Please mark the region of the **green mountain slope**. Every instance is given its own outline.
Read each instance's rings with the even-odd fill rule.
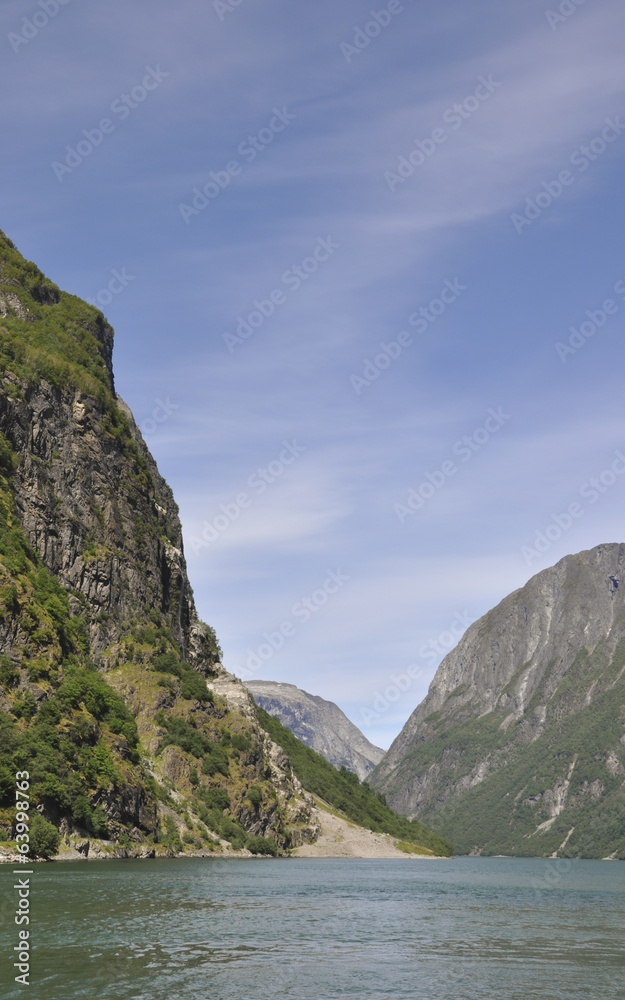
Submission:
[[[467,631],[457,648],[442,662],[429,692],[370,779],[373,787],[384,791],[393,806],[452,839],[458,853],[599,858],[625,858],[625,603],[622,583],[625,579],[625,546],[614,543],[568,557],[528,582]]]
[[[0,392],[0,843],[10,844],[15,832],[15,770],[30,772],[36,851],[53,853],[59,841],[63,850],[99,840],[99,853],[155,853],[186,849],[220,851],[225,843],[271,853],[315,832],[305,827],[311,809],[290,774],[278,773],[271,760],[270,747],[252,709],[238,711],[207,689],[207,680],[224,674],[214,630],[198,620],[187,575],[177,507],[122,400],[115,394],[111,361],[113,332],[100,312],[54,286],[0,233],[0,354],[3,370]]]
[[[316,795],[332,806],[342,811],[349,819],[370,830],[387,833],[404,841],[425,847],[441,856],[450,856],[452,852],[451,844],[442,837],[433,833],[418,822],[408,820],[389,809],[383,796],[372,791],[367,785],[360,782],[356,774],[344,768],[337,770],[324,758],[302,743],[278,719],[259,708],[258,713],[261,724],[273,741],[284,749],[295,773],[307,791]]]

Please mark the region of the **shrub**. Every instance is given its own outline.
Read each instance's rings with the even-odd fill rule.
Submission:
[[[249,851],[254,854],[268,855],[277,856],[278,852],[277,844],[271,839],[258,836],[252,836],[247,838],[246,846]]]
[[[15,779],[13,771],[6,765],[0,763],[0,805],[9,805],[14,804],[15,798]]]
[[[247,798],[256,809],[258,809],[262,802],[262,790],[258,785],[254,785],[249,788],[247,795]]]
[[[0,433],[0,474],[10,477],[17,467],[18,462],[18,458],[7,441],[3,434]]]
[[[172,816],[166,816],[163,823],[164,832],[160,839],[162,844],[177,852],[182,852],[182,843],[178,832],[178,828]]]
[[[76,823],[86,828],[90,827],[92,823],[92,811],[87,798],[84,794],[77,797],[72,804],[72,817]]]
[[[53,725],[57,725],[61,718],[61,710],[58,702],[54,699],[49,699],[43,703],[39,710],[38,717],[38,722]]]
[[[19,672],[7,656],[3,655],[0,658],[0,686],[5,689],[9,689],[15,687],[21,678]]]
[[[245,846],[247,835],[243,827],[238,823],[227,817],[222,817],[220,822],[218,831],[224,839],[228,840],[234,848],[239,849]]]
[[[102,783],[109,783],[118,784],[119,780],[119,775],[114,765],[109,747],[104,743],[101,740],[94,749],[92,757],[96,772]]]
[[[230,807],[231,804],[229,796],[226,790],[218,787],[213,787],[206,791],[202,796],[203,801],[204,801],[209,809],[217,809],[221,811]]]
[[[246,736],[242,734],[234,734],[231,739],[232,746],[240,752],[245,752],[249,750],[251,746],[251,740]]]
[[[0,589],[0,600],[8,611],[13,615],[19,614],[20,610],[20,603],[17,589],[14,584],[9,584]],[[10,547],[6,543],[2,547],[2,555],[9,554],[4,550]],[[17,568],[13,565],[8,568],[18,572],[22,567]]]
[[[37,703],[34,697],[30,691],[26,691],[22,696],[15,701],[11,709],[12,713],[18,718],[22,718],[29,720],[37,713]]]
[[[79,798],[73,800],[66,782],[55,774],[48,772],[41,777],[36,771],[43,765],[44,769],[46,765],[41,759],[42,754],[38,754],[29,764],[31,771],[31,780],[35,780],[37,792],[41,798],[48,799],[58,805],[62,811],[68,811],[72,806],[72,815],[74,815],[73,808],[80,809]],[[53,767],[57,760],[53,759],[50,763]]]
[[[157,722],[165,727],[167,731],[159,746],[159,753],[168,745],[175,745],[197,758],[203,757],[206,753],[211,751],[212,745],[206,737],[185,720],[175,717],[165,718],[164,713],[157,716]]]
[[[181,669],[182,665],[175,653],[170,651],[154,657],[152,661],[153,669],[158,672],[171,673],[177,676],[181,676]],[[144,629],[143,633],[151,632],[154,636],[153,642],[156,637],[152,629]],[[151,640],[144,639],[146,642]]]
[[[158,640],[159,636],[159,632],[155,629],[151,627],[140,627],[133,630],[132,636],[134,640],[140,644],[151,645],[155,644]],[[167,668],[155,667],[155,669],[159,670]]]
[[[212,700],[212,692],[208,691],[205,681],[195,671],[191,671],[181,679],[180,693],[183,698],[191,700],[205,701]]]
[[[32,682],[36,682],[48,679],[50,675],[51,665],[50,661],[44,658],[42,658],[23,664],[27,667],[29,678]],[[48,641],[52,640],[54,636],[49,636]],[[34,634],[32,639],[35,639]]]
[[[212,776],[217,773],[227,776],[229,775],[229,760],[227,755],[221,746],[213,746],[209,755],[205,758],[202,767],[202,772],[207,775]]]
[[[189,700],[208,701],[214,701],[213,693],[207,689],[205,680],[188,664],[180,660],[172,650],[158,655],[152,658],[152,665],[154,670],[161,673],[172,674],[180,679],[180,693],[182,697]]]
[[[66,678],[58,688],[57,697],[61,703],[69,708],[77,708],[82,703],[91,715],[107,724],[113,733],[124,736],[131,748],[137,747],[138,733],[136,723],[121,696],[111,688],[96,670],[85,668],[67,670]]]
[[[58,853],[61,840],[59,832],[52,824],[46,821],[39,813],[35,812],[31,814],[30,828],[29,857],[35,857],[48,858]]]

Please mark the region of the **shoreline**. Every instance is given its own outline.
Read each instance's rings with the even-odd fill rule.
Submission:
[[[333,852],[325,843],[308,845],[273,855],[253,854],[246,849],[239,850],[174,852],[169,849],[157,850],[158,845],[139,847],[135,850],[122,847],[106,851],[96,844],[97,850],[87,850],[69,849],[49,858],[28,858],[28,864],[70,862],[177,860],[194,860],[200,858],[208,860],[309,860],[313,859],[394,860],[414,860],[419,861],[442,860],[447,861],[456,859],[454,855],[449,857],[417,853],[406,853],[398,850],[392,845],[385,845],[387,851],[374,853],[364,853],[346,852],[335,847]],[[22,855],[14,853],[0,847],[0,865],[14,865],[23,864]]]

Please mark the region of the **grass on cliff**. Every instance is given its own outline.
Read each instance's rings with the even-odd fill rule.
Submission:
[[[107,325],[101,311],[62,291],[31,262],[26,261],[8,238],[0,231],[0,294],[8,299],[9,309],[13,309],[12,300],[17,299],[27,315],[25,319],[12,312],[2,320],[0,331],[0,361],[5,371],[12,371],[21,379],[32,382],[42,378],[61,389],[71,384],[104,401],[111,393],[108,372],[100,339]]]
[[[342,812],[350,819],[360,825],[375,832],[387,833],[405,842],[422,846],[441,856],[451,856],[452,845],[441,836],[427,829],[419,823],[401,816],[391,810],[382,795],[373,791],[369,786],[360,782],[357,775],[342,768],[338,771],[326,760],[301,742],[275,717],[257,707],[260,723],[267,733],[287,754],[293,770],[306,790],[318,796]]]

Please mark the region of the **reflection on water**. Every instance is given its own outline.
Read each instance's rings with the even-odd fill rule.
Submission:
[[[39,1000],[179,1000],[334,1000],[342,997],[369,1000],[618,1000],[625,997],[625,867],[623,863],[464,858],[451,861],[329,860],[212,860],[98,862],[37,865],[31,881],[33,962],[31,995]],[[7,960],[3,964],[7,998],[22,997],[24,988],[13,983]],[[12,871],[3,865],[0,874],[4,899],[11,895]],[[11,925],[3,936],[5,960],[18,936]]]

